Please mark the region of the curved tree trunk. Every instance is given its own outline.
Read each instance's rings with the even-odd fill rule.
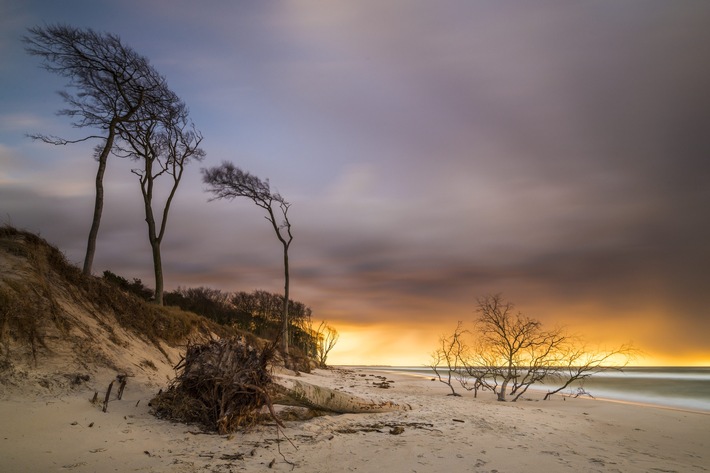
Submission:
[[[500,401],[506,401],[506,392],[508,384],[510,380],[510,379],[507,375],[503,380],[501,387],[498,393],[497,394],[497,400]]]

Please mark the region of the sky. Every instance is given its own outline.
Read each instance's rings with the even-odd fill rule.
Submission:
[[[636,364],[710,365],[710,2],[651,0],[524,0],[194,1],[182,0],[62,1],[0,0],[0,222],[36,232],[60,248],[71,262],[82,264],[94,200],[94,144],[53,146],[27,139],[28,132],[76,138],[89,134],[55,113],[65,106],[57,92],[66,89],[66,80],[41,69],[39,59],[26,54],[21,39],[30,27],[61,23],[115,34],[150,61],[187,105],[204,138],[205,161],[188,168],[174,203],[162,247],[166,288],[207,286],[228,291],[283,290],[281,246],[260,209],[247,200],[209,202],[199,169],[228,161],[268,181],[292,204],[291,297],[311,307],[315,320],[326,320],[342,334],[328,361],[334,364],[427,365],[441,335],[476,319],[476,299],[498,293],[547,327],[562,325],[595,346],[612,348],[630,342],[643,352]],[[93,270],[99,276],[105,269],[152,285],[152,265],[139,187],[130,162],[112,156],[107,170],[105,206]]]

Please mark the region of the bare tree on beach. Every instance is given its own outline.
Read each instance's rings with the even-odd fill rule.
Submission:
[[[165,88],[161,102],[153,107],[145,107],[142,113],[138,114],[139,119],[118,125],[120,139],[114,154],[141,162],[141,167],[131,171],[138,176],[144,204],[145,219],[148,227],[148,238],[151,246],[155,281],[154,303],[163,305],[164,280],[162,265],[161,246],[167,226],[168,217],[172,202],[183,175],[185,167],[192,160],[201,161],[206,153],[199,147],[203,137],[189,120],[186,105],[173,93]],[[158,224],[154,208],[154,202],[157,179],[162,176],[170,176],[170,186]]]
[[[108,157],[114,147],[119,125],[135,120],[137,112],[146,104],[160,99],[167,87],[164,78],[149,65],[148,60],[121,42],[119,36],[61,25],[30,28],[28,35],[23,38],[28,54],[42,58],[42,67],[49,71],[69,79],[69,88],[77,90],[73,94],[66,91],[59,92],[69,107],[57,112],[70,118],[75,128],[94,128],[100,132],[75,139],[70,139],[34,133],[30,137],[55,145],[65,145],[96,139],[100,140],[93,154],[98,163],[95,185],[96,190],[94,210],[83,268],[83,273],[90,276],[96,247],[96,242],[102,214],[104,197],[103,181]]]
[[[559,361],[559,349],[567,338],[561,329],[543,330],[541,322],[514,311],[514,304],[504,301],[499,294],[478,299],[478,318],[475,331],[481,342],[482,356],[478,358],[488,363],[487,368],[496,380],[500,380],[500,388],[494,389],[500,401],[505,401],[508,393],[515,396],[513,400],[517,400],[533,383],[543,380]]]
[[[471,331],[464,331],[460,322],[453,334],[440,340],[441,347],[435,353],[435,362],[447,362],[449,371],[448,382],[451,388],[452,375],[467,390],[489,389],[495,393],[499,401],[506,401],[512,395],[512,401],[517,401],[533,384],[556,380],[563,386],[547,392],[545,399],[567,387],[575,381],[584,380],[593,374],[609,367],[621,370],[635,350],[627,345],[608,351],[590,350],[578,339],[569,335],[561,328],[543,330],[541,322],[514,310],[514,306],[499,295],[482,297],[478,301],[478,317]],[[464,333],[471,339],[464,340]]]
[[[289,268],[288,250],[293,239],[288,213],[291,204],[284,199],[280,194],[272,192],[268,180],[263,180],[239,168],[228,162],[223,162],[221,166],[202,170],[204,183],[209,185],[208,191],[215,195],[214,199],[227,199],[231,200],[237,197],[247,197],[259,207],[267,212],[266,218],[270,223],[283,248],[284,284],[284,301],[283,299],[281,346],[284,356],[288,358],[289,338]]]

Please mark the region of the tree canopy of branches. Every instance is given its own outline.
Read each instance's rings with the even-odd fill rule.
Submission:
[[[534,383],[542,381],[549,373],[551,369],[561,363],[560,350],[568,338],[561,329],[543,330],[541,322],[514,311],[514,305],[504,301],[500,295],[479,298],[479,315],[476,325],[476,332],[481,343],[476,359],[477,365],[485,367],[490,376],[500,381],[500,386],[497,390],[498,399],[502,401],[506,400],[506,392],[510,387],[510,395],[514,395],[516,400]]]
[[[172,91],[165,89],[161,102],[144,107],[136,114],[137,120],[121,123],[118,127],[120,139],[114,153],[121,157],[127,157],[140,163],[142,167],[131,170],[138,178],[144,203],[145,218],[148,228],[148,237],[152,252],[155,281],[154,301],[159,305],[163,304],[164,277],[162,268],[161,245],[165,234],[170,207],[184,172],[185,166],[192,160],[201,161],[206,153],[199,147],[203,137],[189,120],[187,107]],[[161,176],[168,176],[170,180],[169,190],[162,209],[162,215],[157,223],[153,205],[156,188],[156,180]]]
[[[141,279],[137,278],[133,278],[132,282],[130,282],[125,278],[118,275],[106,269],[103,273],[103,279],[119,287],[125,291],[131,293],[144,300],[148,301],[153,295],[154,291],[144,285]]]
[[[605,369],[622,369],[634,354],[634,350],[629,344],[610,350],[591,350],[577,337],[570,336],[561,328],[544,330],[541,322],[514,310],[514,304],[505,301],[500,295],[482,297],[478,301],[478,316],[472,331],[464,331],[460,322],[452,335],[441,337],[441,346],[434,353],[432,366],[442,382],[448,384],[454,393],[451,379],[455,377],[466,390],[489,389],[495,393],[499,401],[506,401],[508,395],[516,402],[533,384],[554,381],[562,385],[547,392],[545,399],[569,386],[576,381],[582,381],[595,373]],[[448,378],[443,379],[437,370],[443,366],[448,372]],[[470,339],[464,339],[466,335],[470,335]]]
[[[94,210],[83,268],[84,274],[91,274],[104,200],[103,180],[108,157],[113,149],[120,125],[134,121],[139,111],[148,105],[159,103],[165,96],[167,88],[165,80],[149,63],[147,59],[122,43],[118,36],[62,25],[29,28],[28,35],[23,38],[28,54],[42,58],[44,69],[69,79],[68,89],[74,89],[74,93],[65,90],[59,93],[68,106],[58,114],[71,118],[74,128],[94,128],[98,133],[74,139],[38,134],[30,135],[33,139],[38,139],[50,144],[63,145],[98,139],[99,143],[95,148],[94,156],[99,163],[95,181],[96,192]]]
[[[281,333],[281,329],[284,301],[283,295],[271,293],[263,290],[256,290],[250,293],[242,292],[235,293],[231,296],[230,301],[239,314],[249,314],[249,323],[246,329],[265,338],[273,338]],[[312,310],[300,301],[289,300],[289,332],[292,337],[301,339],[306,336],[305,329],[309,326]]]
[[[206,287],[186,288],[179,287],[173,291],[166,292],[164,299],[165,304],[171,306],[176,306],[183,310],[190,311],[208,318],[218,323],[225,325],[235,324],[239,328],[246,329],[244,325],[238,319],[234,308],[229,301],[232,293]]]
[[[184,310],[188,310],[204,316],[224,325],[233,325],[240,329],[254,334],[262,338],[273,339],[281,333],[281,319],[283,304],[283,295],[260,290],[249,292],[226,292],[205,287],[196,288],[178,288],[165,294],[165,304],[177,306]],[[290,332],[294,346],[298,347],[307,356],[316,360],[317,340],[314,331],[310,330],[312,309],[300,301],[289,300],[289,314]]]
[[[289,266],[288,251],[293,238],[288,212],[290,205],[280,194],[271,191],[269,181],[261,179],[236,167],[232,163],[224,162],[221,166],[203,170],[203,182],[209,186],[208,191],[214,195],[213,199],[225,199],[232,200],[238,197],[245,197],[267,212],[266,218],[270,223],[283,248],[284,286],[284,293],[282,319],[281,348],[285,357],[288,357],[289,349]]]

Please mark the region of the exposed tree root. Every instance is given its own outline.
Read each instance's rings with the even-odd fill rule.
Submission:
[[[188,346],[185,357],[176,367],[180,372],[168,390],[159,394],[150,402],[157,416],[181,422],[198,423],[211,430],[216,430],[221,434],[232,432],[239,428],[248,426],[256,422],[258,413],[263,406],[267,406],[274,415],[267,389],[272,380],[268,368],[268,362],[273,357],[274,351],[272,345],[262,349],[249,345],[244,337],[236,337],[211,341],[205,344]]]

